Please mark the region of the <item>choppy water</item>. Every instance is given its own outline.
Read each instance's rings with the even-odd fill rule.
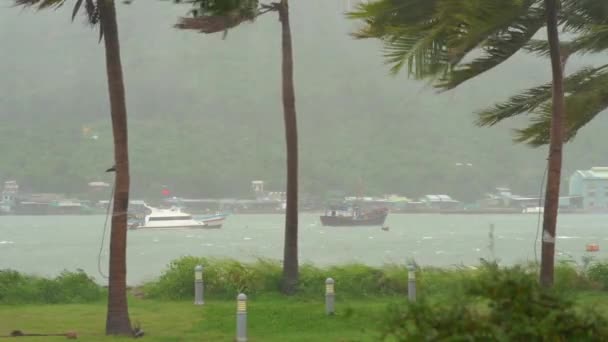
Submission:
[[[300,218],[300,256],[302,263],[307,261],[321,265],[354,262],[376,265],[384,263],[402,263],[409,257],[424,265],[446,266],[463,264],[476,266],[480,258],[489,258],[489,224],[495,224],[495,255],[503,264],[534,260],[534,243],[537,225],[537,215],[389,215],[386,223],[391,231],[383,231],[378,227],[321,227],[317,215],[303,214]],[[170,261],[184,255],[230,257],[242,260],[251,260],[257,257],[282,258],[283,224],[284,217],[280,215],[235,215],[229,217],[222,230],[128,231],[128,281],[132,285],[158,276]],[[54,275],[64,269],[73,270],[81,268],[101,281],[97,268],[97,259],[104,223],[104,216],[0,216],[0,269],[8,268],[44,275]],[[608,216],[596,215],[564,215],[559,217],[557,248],[561,258],[571,257],[578,261],[585,253],[585,244],[600,243],[600,252],[594,254],[603,259],[608,245]],[[102,255],[102,269],[107,270],[107,238]]]

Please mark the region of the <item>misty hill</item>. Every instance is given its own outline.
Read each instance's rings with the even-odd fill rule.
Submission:
[[[437,95],[429,84],[406,79],[405,75],[390,77],[377,41],[356,41],[348,36],[355,24],[343,18],[345,0],[295,0],[292,5],[296,89],[301,151],[301,184],[303,191],[321,194],[328,190],[357,191],[360,179],[369,193],[401,193],[412,196],[440,192],[457,196],[476,194],[498,185],[506,185],[523,194],[537,194],[545,163],[546,149],[534,149],[512,144],[510,128],[521,126],[522,122],[484,129],[473,126],[474,112],[519,90],[550,80],[548,61],[521,55],[494,71],[451,92]],[[280,92],[280,28],[276,16],[266,16],[229,33],[227,39],[172,29],[177,18],[189,9],[166,2],[136,1],[132,6],[119,6],[119,24],[128,103],[133,188],[136,194],[158,193],[161,185],[170,185],[176,194],[187,196],[221,196],[247,193],[250,179],[263,179],[279,191],[284,183],[284,138]],[[80,191],[88,180],[109,179],[103,172],[112,162],[111,132],[102,47],[97,42],[97,32],[79,23],[70,24],[70,8],[38,13],[3,6],[0,10],[0,120],[0,178],[15,178],[35,191]],[[608,164],[602,134],[608,127],[607,118],[601,118],[582,130],[578,139],[566,148],[564,177],[575,169]],[[571,68],[593,61],[572,60]]]

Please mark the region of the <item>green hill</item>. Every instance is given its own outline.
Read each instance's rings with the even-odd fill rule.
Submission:
[[[347,35],[355,24],[343,18],[344,1],[334,0],[293,1],[293,32],[295,48],[295,74],[301,150],[301,183],[304,192],[319,193],[334,189],[355,192],[360,178],[369,193],[399,192],[410,196],[439,192],[468,197],[498,185],[508,185],[520,193],[536,194],[544,167],[545,150],[511,144],[511,128],[522,125],[523,121],[490,129],[473,126],[473,112],[526,87],[549,80],[550,67],[545,60],[521,55],[494,71],[451,92],[437,95],[428,84],[388,75],[377,41],[356,41]],[[251,179],[263,179],[279,191],[284,183],[284,143],[280,93],[280,39],[278,18],[269,16],[230,32],[227,39],[174,30],[171,26],[188,9],[165,2],[137,1],[132,6],[120,6],[120,32],[128,98],[133,189],[137,196],[158,193],[161,185],[171,186],[176,194],[187,196],[221,196],[247,193]],[[12,177],[33,190],[79,192],[89,180],[109,179],[103,172],[112,162],[112,148],[102,49],[93,30],[77,22],[70,25],[70,8],[39,13],[6,7],[0,8],[0,121],[0,179]],[[581,132],[579,138],[566,149],[565,177],[575,169],[608,164],[602,138],[608,122],[603,116]],[[572,68],[594,61],[572,60]],[[83,136],[83,126],[92,130]]]

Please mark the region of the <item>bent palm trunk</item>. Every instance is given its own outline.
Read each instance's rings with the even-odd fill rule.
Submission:
[[[293,57],[288,0],[281,0],[278,11],[282,29],[282,90],[287,156],[287,178],[286,211],[283,269],[283,293],[288,294],[293,294],[297,291],[298,275],[298,146],[294,83],[293,78]]]
[[[560,50],[557,15],[558,9],[558,0],[545,0],[547,19],[547,28],[552,68],[553,86],[553,106],[548,164],[548,174],[545,199],[543,226],[540,282],[543,287],[552,287],[554,278],[554,262],[556,229],[559,201],[562,160],[563,139],[565,108],[563,81],[563,68]]]
[[[121,62],[118,32],[114,0],[100,0],[100,23],[103,29],[106,61],[106,66],[114,143],[114,148],[116,171],[116,179],[112,219],[111,224],[109,275],[108,307],[106,323],[106,335],[132,335],[132,330],[128,312],[126,285],[126,255],[127,215],[130,183],[129,172],[127,123],[127,114]]]

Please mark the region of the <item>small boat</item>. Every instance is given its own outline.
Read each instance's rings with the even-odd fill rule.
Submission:
[[[522,210],[522,213],[527,214],[536,214],[543,213],[545,208],[536,206],[537,207],[527,207]]]
[[[221,228],[228,214],[222,213],[217,213],[212,215],[198,216],[196,218],[197,220],[203,222],[206,226],[208,228],[214,228],[218,229]]]
[[[163,209],[155,208],[145,205],[146,209],[148,209],[149,213],[145,215],[143,220],[138,222],[132,222],[129,227],[131,229],[162,229],[185,228],[208,228],[205,222],[193,219],[192,215],[182,212],[181,209],[175,207],[168,209]]]
[[[356,207],[352,210],[336,209],[328,210],[325,215],[319,217],[323,226],[383,226],[388,214],[388,209],[384,208],[367,211],[362,211]]]
[[[599,252],[599,244],[595,243],[591,243],[586,245],[586,251],[589,252]]]

